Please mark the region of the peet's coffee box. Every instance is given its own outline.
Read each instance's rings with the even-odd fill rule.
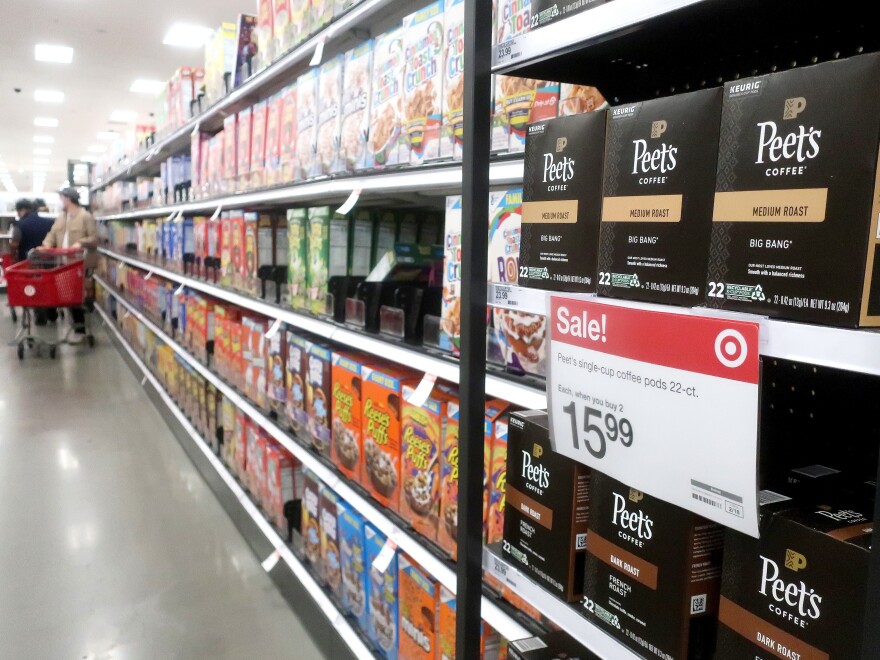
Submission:
[[[810,658],[831,660],[862,657],[861,646],[873,524],[869,508],[860,500],[839,506],[805,504],[765,490],[761,495],[760,540],[731,531],[727,532],[719,616],[718,639],[715,657],[719,660],[738,658]]]
[[[869,54],[725,84],[707,289],[708,306],[838,326],[880,326],[880,268],[874,268],[880,254],[880,175],[877,165],[880,136],[880,54]]]
[[[599,658],[564,631],[559,630],[532,637],[510,642],[508,647],[509,659],[514,660],[590,660]]]
[[[701,659],[711,658],[714,647],[724,534],[722,527],[697,515],[629,487],[601,473],[593,472],[584,588],[584,613],[586,617],[635,652],[649,658]]]
[[[547,411],[526,411],[511,414],[509,421],[503,555],[510,561],[555,595],[567,601],[579,600],[583,590],[587,529],[590,501],[590,468],[554,451],[550,443]]]
[[[534,123],[528,126],[526,147],[521,228],[519,284],[523,286],[558,291],[589,293],[596,291],[606,117],[604,112],[593,112]]]
[[[716,88],[611,108],[608,112],[604,176],[604,189],[599,256],[599,294],[665,304],[696,305],[705,299],[705,277],[711,228],[722,90]]]

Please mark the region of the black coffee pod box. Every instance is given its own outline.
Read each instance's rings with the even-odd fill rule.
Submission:
[[[547,633],[533,637],[509,642],[508,648],[508,657],[514,660],[599,660],[599,656],[591,652],[566,632],[561,630]]]
[[[584,592],[583,615],[638,654],[648,658],[709,659],[714,648],[724,532],[721,526],[683,509],[625,485],[603,474],[593,471]]]
[[[508,433],[506,500],[502,551],[505,558],[549,591],[563,600],[578,601],[582,596],[590,497],[590,468],[554,451],[550,443],[547,411],[526,411],[510,414]]]
[[[722,89],[716,88],[632,104],[618,106],[609,110],[605,153],[603,206],[600,234],[598,292],[603,295],[657,303],[693,306],[704,302],[709,243],[711,232],[721,108]]]
[[[880,248],[877,217],[880,212],[880,172],[877,165],[880,142],[880,54],[869,54],[725,84],[707,285],[708,306],[836,326],[880,326]]]
[[[596,291],[606,117],[604,110],[533,123],[528,126],[524,159],[524,176],[518,285],[555,291],[591,293]]]
[[[845,505],[813,505],[777,496],[761,506],[760,540],[728,530],[726,539],[716,658],[722,660],[748,658],[809,658],[833,660],[860,658],[873,520],[864,502],[852,500]]]

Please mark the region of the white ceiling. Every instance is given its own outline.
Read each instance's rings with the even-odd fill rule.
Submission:
[[[138,123],[152,123],[149,114],[154,111],[155,101],[151,95],[134,94],[128,89],[136,78],[167,80],[178,66],[203,66],[203,49],[189,50],[162,45],[164,34],[173,22],[186,22],[215,27],[224,21],[234,22],[241,11],[255,13],[257,0],[0,0],[0,25],[4,26],[0,49],[0,167],[8,168],[19,191],[32,189],[33,149],[37,146],[51,148],[45,190],[57,190],[67,177],[66,163],[87,153],[88,146],[102,143],[96,138],[99,131],[125,129],[108,121],[113,110],[131,110],[139,113]],[[57,64],[34,61],[34,46],[39,43],[74,47],[73,64]],[[51,89],[63,91],[66,99],[61,104],[37,103],[33,97],[34,89]],[[60,121],[57,128],[34,127],[33,120],[39,116],[55,117]],[[54,145],[34,144],[33,135],[53,135]]]

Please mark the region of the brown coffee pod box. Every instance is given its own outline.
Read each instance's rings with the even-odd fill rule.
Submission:
[[[585,577],[583,615],[635,652],[647,658],[701,659],[711,658],[714,646],[724,532],[722,527],[695,514],[627,486],[601,473],[593,471]]]
[[[869,54],[725,84],[707,285],[708,306],[836,326],[880,326],[880,267],[874,268],[880,256],[880,172],[877,165],[880,142],[880,54]]]
[[[604,110],[532,123],[528,125],[524,158],[524,178],[518,284],[522,286],[557,291],[591,293],[596,291],[599,231],[601,215],[606,114]]]
[[[771,499],[766,491],[761,496],[760,540],[729,530],[726,537],[716,656],[717,660],[748,658],[822,659],[837,660],[862,657],[861,648],[873,522],[869,507],[859,500],[831,505],[811,505],[774,494]]]
[[[567,601],[578,601],[582,595],[590,498],[590,468],[554,451],[550,443],[547,411],[513,412],[509,417],[506,497],[502,551],[505,558],[556,596]]]
[[[609,110],[605,154],[603,207],[600,234],[598,291],[601,295],[658,303],[693,306],[704,301],[709,241],[711,232],[722,93],[720,87],[637,103],[618,106]]]

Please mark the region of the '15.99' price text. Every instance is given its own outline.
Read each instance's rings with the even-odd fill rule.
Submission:
[[[571,427],[571,437],[574,449],[579,451],[581,442],[593,457],[600,459],[604,457],[608,448],[608,443],[619,442],[625,448],[631,447],[634,441],[634,430],[629,420],[623,417],[618,417],[614,413],[602,411],[584,404],[581,417],[583,421],[579,429],[578,402],[573,401],[562,407],[562,412],[569,415]]]

